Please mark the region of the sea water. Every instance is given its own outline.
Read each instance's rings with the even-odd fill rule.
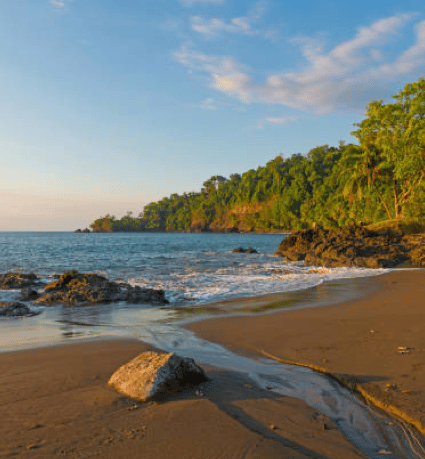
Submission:
[[[0,272],[32,272],[45,278],[72,269],[82,272],[93,272],[104,275],[112,280],[121,280],[145,287],[163,289],[167,298],[172,304],[207,303],[225,299],[304,289],[335,279],[368,276],[385,272],[381,270],[351,268],[313,269],[306,267],[301,263],[285,263],[274,254],[285,235],[279,234],[218,234],[168,233],[111,233],[91,234],[43,232],[2,232],[0,236]],[[232,249],[240,246],[246,248],[252,247],[257,250],[258,254],[232,253]]]

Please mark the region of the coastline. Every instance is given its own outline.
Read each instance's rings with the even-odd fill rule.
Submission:
[[[425,287],[425,270],[416,270],[395,271],[371,278],[379,288],[361,298],[325,307],[290,310],[252,317],[219,317],[187,324],[187,328],[203,339],[219,343],[236,352],[272,356],[282,362],[306,366],[335,376],[338,380],[362,393],[364,397],[369,397],[393,414],[405,414],[406,420],[410,418],[423,433],[425,428],[425,335],[422,329],[425,322],[425,304],[423,298]],[[405,352],[399,351],[399,347],[407,348]]]
[[[286,457],[301,458],[315,456],[329,458],[350,457],[365,457],[335,427],[330,420],[299,400],[276,396],[253,386],[239,374],[206,367],[213,383],[202,388],[203,396],[198,398],[193,391],[187,391],[161,403],[152,403],[141,406],[121,397],[105,385],[109,377],[120,365],[150,347],[140,341],[104,338],[32,350],[0,353],[0,365],[6,369],[2,383],[5,390],[0,405],[5,412],[0,416],[5,442],[0,449],[0,454],[27,457],[83,456],[138,457],[142,450],[147,458],[186,457]],[[325,307],[291,309],[240,316],[223,316],[186,324],[185,328],[194,331],[199,337],[218,343],[243,355],[268,355],[285,362],[318,367],[351,387],[363,389],[378,400],[396,407],[420,422],[424,423],[425,342],[420,329],[424,322],[425,308],[420,308],[425,282],[425,270],[407,270],[369,278],[346,280],[347,285],[369,285],[365,295],[356,299],[342,298]],[[271,299],[268,295],[262,298],[240,299],[252,306]],[[408,354],[397,354],[398,345],[412,348]],[[318,292],[325,291],[330,283],[313,288]],[[401,311],[396,306],[401,299],[405,308]],[[188,438],[198,438],[195,446]]]

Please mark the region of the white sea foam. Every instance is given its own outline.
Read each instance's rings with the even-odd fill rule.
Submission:
[[[160,273],[152,276],[140,278],[136,277],[130,280],[132,284],[150,288],[159,288],[165,290],[167,298],[173,303],[183,303],[187,301],[195,301],[199,303],[206,303],[229,298],[255,296],[264,294],[302,290],[319,285],[324,282],[340,279],[371,276],[382,274],[388,271],[384,269],[307,267],[299,263],[285,263],[281,260],[268,258],[251,263],[241,263],[237,266],[230,266],[213,269],[204,268],[198,269],[191,267],[172,273]]]

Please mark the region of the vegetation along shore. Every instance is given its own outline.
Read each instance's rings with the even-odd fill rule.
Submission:
[[[297,153],[285,159],[280,155],[271,160],[267,164],[240,174],[236,173],[227,178],[220,175],[213,176],[204,182],[201,191],[172,195],[146,205],[137,217],[130,212],[120,219],[107,215],[96,220],[90,226],[93,232],[137,231],[252,232],[275,232],[311,228],[314,223],[324,228],[341,227],[353,222],[362,222],[367,225],[389,220],[420,223],[425,217],[425,80],[421,78],[416,82],[408,84],[393,97],[393,102],[385,104],[381,101],[373,101],[368,104],[364,120],[355,125],[356,129],[351,134],[358,140],[358,145],[341,143],[338,147],[323,145],[314,148],[306,154]]]

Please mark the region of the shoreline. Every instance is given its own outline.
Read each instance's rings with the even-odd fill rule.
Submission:
[[[201,338],[221,344],[236,352],[272,358],[282,363],[304,366],[329,375],[356,391],[381,409],[398,416],[425,434],[425,335],[421,329],[425,321],[425,304],[422,299],[425,287],[425,269],[410,270],[396,271],[371,278],[378,288],[368,293],[364,297],[324,307],[276,311],[270,315],[260,315],[252,317],[218,317],[185,325],[189,329]],[[407,348],[405,353],[398,352],[399,347]],[[399,309],[396,302],[403,302]]]
[[[185,305],[176,307],[170,306],[162,308],[173,310],[181,314],[183,318],[173,321],[176,325],[184,327],[192,323],[207,321],[211,319],[222,318],[253,317],[281,313],[303,309],[325,308],[331,306],[362,298],[378,290],[379,286],[373,281],[375,277],[384,276],[388,273],[379,273],[379,274],[360,277],[339,278],[325,281],[319,284],[302,289],[226,299],[204,304],[197,304],[190,306]]]
[[[101,336],[71,343],[56,344],[40,349],[8,351],[0,354],[0,364],[7,370],[3,380],[5,384],[3,424],[7,418],[7,406],[13,396],[26,407],[17,418],[20,424],[27,421],[28,403],[30,409],[49,396],[45,383],[58,387],[57,393],[47,405],[48,421],[34,421],[23,435],[28,445],[17,445],[18,438],[6,424],[2,428],[11,435],[1,453],[37,457],[53,457],[59,453],[71,457],[78,451],[93,457],[97,449],[117,457],[139,457],[140,451],[134,446],[139,444],[148,457],[204,457],[200,451],[188,454],[188,437],[195,430],[194,420],[212,436],[198,431],[200,445],[214,451],[225,437],[230,450],[241,456],[247,441],[255,451],[260,436],[264,442],[256,457],[311,457],[312,452],[327,458],[364,457],[335,427],[331,421],[300,401],[289,397],[276,397],[251,385],[240,375],[215,368],[205,368],[213,374],[212,384],[201,388],[206,397],[196,397],[193,391],[186,391],[161,404],[155,403],[140,406],[120,396],[105,386],[107,379],[116,368],[150,346],[142,342],[118,337]],[[425,343],[416,328],[424,323],[425,312],[416,306],[414,312],[417,316],[414,322],[408,316],[405,324],[393,322],[393,330],[386,330],[387,337],[379,327],[369,328],[369,324],[379,319],[384,297],[387,315],[394,311],[390,300],[395,301],[402,295],[406,305],[421,302],[418,292],[425,290],[425,270],[405,270],[371,277],[333,281],[312,289],[324,292],[331,284],[369,286],[362,296],[352,300],[338,298],[330,305],[326,303],[328,296],[323,294],[325,306],[284,309],[241,316],[230,315],[206,318],[183,325],[200,337],[225,346],[241,355],[267,356],[280,362],[306,366],[329,375],[353,389],[407,414],[412,407],[417,407],[412,419],[420,422],[419,428],[422,432],[424,415]],[[411,352],[404,355],[379,353],[381,368],[369,352],[369,371],[360,371],[362,365],[345,344],[349,344],[360,352],[359,358],[364,360],[365,354],[360,341],[355,348],[352,339],[359,341],[358,326],[370,349],[379,344],[379,351],[383,350],[390,340],[397,344],[397,327],[415,328],[410,335]],[[53,410],[55,403],[65,405],[75,419],[71,423],[79,433],[65,428],[67,422]],[[170,417],[175,421],[184,419],[187,425],[181,427],[179,443],[175,435],[163,431],[164,422],[171,430]],[[81,421],[83,411],[89,407],[97,423],[102,426],[100,432]],[[144,422],[144,430],[137,429],[129,417],[135,405],[139,415],[137,423]],[[75,408],[64,401],[63,395],[79,393]],[[251,304],[270,300],[270,295],[240,299]],[[391,362],[396,360],[404,374],[395,375],[390,372]],[[26,391],[34,395],[34,402],[19,400],[20,395]],[[58,422],[64,424],[59,441],[53,428]],[[111,432],[108,420],[111,416],[121,419]],[[214,423],[226,424],[228,431],[217,432]],[[242,443],[228,439],[229,432],[244,439]],[[159,441],[168,446],[164,453],[154,443]],[[68,380],[78,380],[76,387],[67,389]],[[58,355],[61,361],[57,368],[52,368],[51,361],[58,362]],[[97,386],[95,392],[86,385],[93,383]],[[407,381],[414,390],[406,393]],[[409,362],[417,369],[404,369]],[[232,396],[223,401],[223,395],[231,392]],[[149,441],[145,434],[153,428]],[[402,377],[404,386],[399,384],[397,377]],[[170,415],[177,410],[179,419]],[[78,442],[70,439],[79,434]],[[177,450],[170,445],[177,441]],[[291,425],[297,418],[297,428]],[[92,365],[94,355],[97,365]]]

